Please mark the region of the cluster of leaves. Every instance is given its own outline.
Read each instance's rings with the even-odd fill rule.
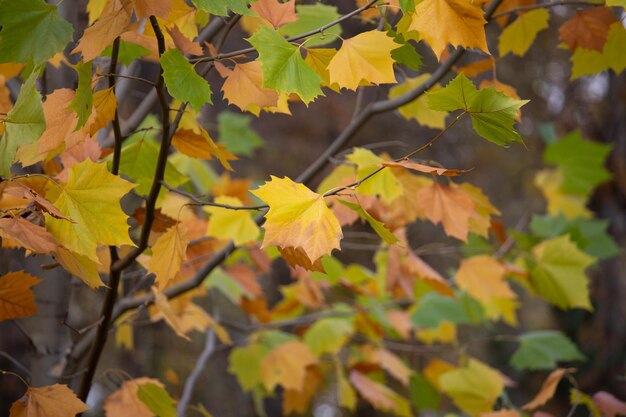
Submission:
[[[285,414],[306,412],[318,392],[335,389],[338,405],[354,411],[359,396],[377,409],[403,416],[438,406],[444,394],[466,415],[515,415],[541,406],[552,397],[559,381],[573,371],[557,364],[585,358],[561,332],[536,330],[501,339],[520,343],[509,362],[516,370],[553,370],[535,399],[520,407],[498,400],[512,383],[503,373],[466,353],[457,329],[501,321],[515,328],[523,292],[537,296],[562,309],[592,309],[585,269],[618,251],[606,232],[607,223],[593,218],[585,203],[593,188],[611,178],[603,166],[610,147],[588,141],[576,130],[545,147],[545,167],[534,179],[547,200],[547,215],[533,215],[529,232],[507,231],[494,218],[501,214],[478,187],[455,179],[466,171],[411,159],[432,145],[462,117],[470,118],[474,133],[499,146],[523,141],[514,127],[524,103],[512,87],[493,78],[476,86],[471,79],[491,69],[509,53],[524,56],[539,31],[548,27],[550,8],[530,1],[498,1],[483,11],[482,3],[453,0],[407,0],[385,4],[358,1],[356,12],[364,19],[364,31],[348,39],[341,38],[341,16],[335,6],[266,0],[192,0],[193,6],[181,0],[89,0],[90,24],[71,52],[63,52],[72,39],[73,27],[43,0],[0,0],[0,131],[0,234],[3,248],[24,248],[27,256],[51,255],[59,266],[94,289],[105,284],[116,294],[119,275],[132,265],[147,275],[116,305],[104,303],[103,338],[113,324],[118,346],[133,349],[132,323],[141,313],[133,308],[148,303],[150,320],[164,320],[183,339],[192,331],[214,331],[221,343],[232,345],[229,368],[263,414],[263,399],[280,393]],[[232,177],[231,161],[249,156],[264,142],[249,128],[250,116],[225,111],[218,118],[219,141],[198,120],[202,107],[212,103],[214,91],[204,77],[212,67],[221,75],[223,99],[240,110],[258,116],[262,112],[290,114],[292,108],[344,90],[379,88],[389,95],[385,104],[405,118],[441,131],[423,146],[397,159],[362,148],[352,148],[314,191],[301,181],[274,177],[252,191],[252,179]],[[609,0],[606,5],[591,3],[560,27],[560,38],[572,52],[572,79],[603,70],[624,71],[626,30],[614,15],[624,1]],[[148,117],[134,133],[121,137],[115,86],[116,61],[127,64],[139,59],[156,63],[162,72],[155,84],[162,110],[160,118]],[[413,252],[405,230],[419,220],[441,225],[444,233],[468,244],[472,254],[444,276]],[[126,408],[159,415],[173,415],[175,402],[157,379],[141,377],[124,382],[103,404],[108,416]],[[449,53],[449,47],[472,48],[482,55],[490,54],[485,30],[486,18],[502,25],[497,55],[456,69],[457,75],[443,87],[432,74],[421,72],[422,60],[415,46],[425,42],[449,69],[462,49]],[[41,281],[23,270],[0,276],[0,320],[13,320],[37,313],[31,287]],[[340,247],[344,231],[365,223],[380,237],[373,268],[342,263],[331,254]],[[248,316],[253,330],[244,341],[233,341],[226,328],[193,300],[219,290]],[[239,17],[251,48],[222,54],[218,45],[198,43],[199,27],[228,14]],[[63,385],[32,388],[13,406],[11,416],[26,415],[25,409],[62,407],[71,415],[87,408]],[[282,299],[272,306],[258,280],[279,256],[292,267],[293,282],[280,288]],[[78,81],[76,89],[60,88],[41,96],[36,83],[48,66],[72,66]],[[419,368],[409,366],[392,348],[436,345],[451,351],[451,360],[432,359]],[[621,405],[574,391],[572,397],[595,412],[600,408]],[[96,139],[112,124],[115,145],[111,150]],[[9,79],[23,80],[15,102],[10,100]],[[224,173],[220,176],[202,160],[216,159]],[[83,378],[82,401],[92,382]],[[100,354],[89,363],[92,378]],[[80,354],[71,351],[69,359],[80,362]],[[367,25],[377,19],[382,30]]]

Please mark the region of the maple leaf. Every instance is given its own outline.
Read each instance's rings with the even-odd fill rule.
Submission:
[[[306,33],[319,28],[337,20],[341,16],[338,12],[337,6],[319,3],[311,4],[296,4],[297,21],[289,23],[280,28],[280,33],[285,36],[291,37]],[[320,34],[316,34],[306,38],[306,47],[322,46],[335,41],[342,31],[341,25],[333,25]]]
[[[445,186],[435,182],[429,187],[425,187],[418,190],[416,198],[426,217],[435,224],[442,223],[445,233],[466,242],[470,224],[470,219],[473,215],[475,206],[472,200],[468,194],[458,187]]]
[[[554,396],[557,387],[562,378],[576,369],[570,368],[559,368],[555,370],[547,377],[539,391],[533,399],[522,406],[522,410],[532,410],[544,404]]]
[[[11,62],[27,63],[32,61],[36,65],[44,62],[61,50],[72,40],[73,28],[71,24],[61,17],[55,5],[51,5],[41,0],[1,0],[0,5],[0,21],[3,27],[0,37],[0,63]]]
[[[54,385],[39,387],[29,387],[25,395],[13,403],[10,410],[10,417],[61,417],[74,416],[90,409],[85,403],[78,399],[74,393],[66,385],[54,384]]]
[[[161,0],[157,1],[151,0],[132,0],[133,2],[135,12],[138,18],[144,18],[148,19],[152,15],[164,18],[168,17],[173,5],[173,0]]]
[[[284,248],[285,247],[301,248],[312,263],[325,254],[330,254],[333,249],[339,248],[339,242],[343,236],[340,225],[333,213],[327,206],[322,195],[315,193],[302,184],[296,183],[288,178],[279,178],[272,176],[270,181],[266,183],[256,190],[250,191],[270,206],[269,210],[266,214],[265,233],[263,247],[274,245]]]
[[[580,308],[593,310],[589,299],[588,279],[584,273],[585,269],[595,262],[595,258],[584,253],[570,240],[569,235],[566,235],[546,240],[533,248],[532,252],[536,259],[536,263],[530,272],[530,281],[534,290],[548,301],[563,309],[572,308]]]
[[[152,378],[143,377],[124,381],[119,388],[108,396],[103,405],[104,410],[107,416],[118,416],[131,415],[137,417],[153,417],[154,415],[145,403],[139,399],[137,393],[140,386],[149,383],[160,385],[162,382]]]
[[[223,85],[222,90],[225,99],[242,110],[249,110],[251,106],[267,107],[268,106],[276,106],[278,102],[278,93],[272,89],[263,87],[263,74],[260,61],[252,61],[245,63],[237,63],[233,69],[228,75]]]
[[[448,169],[440,167],[435,167],[418,163],[407,159],[405,159],[398,161],[386,161],[382,162],[381,166],[392,167],[401,167],[424,173],[429,174],[433,174],[447,176],[457,176],[466,171],[457,169]]]
[[[132,4],[131,0],[110,0],[106,5],[98,19],[95,23],[86,29],[78,44],[71,53],[81,53],[84,62],[91,61],[102,53],[102,51],[114,41],[120,34],[126,30],[131,21],[132,9]]]
[[[354,326],[351,319],[339,318],[323,318],[314,323],[305,333],[303,339],[305,343],[315,355],[320,356],[326,353],[335,354],[344,346],[354,332]]]
[[[267,354],[262,360],[260,364],[260,376],[264,386],[268,390],[273,390],[277,385],[281,385],[285,389],[300,391],[304,388],[307,367],[315,365],[318,363],[317,359],[305,344],[297,341],[283,343]]]
[[[78,75],[78,85],[74,97],[68,107],[70,109],[76,112],[78,119],[76,129],[79,129],[83,127],[92,113],[93,107],[92,73],[93,67],[93,61],[82,61],[73,66]]]
[[[263,26],[249,38],[248,42],[257,49],[263,72],[264,87],[272,88],[279,92],[290,94],[295,92],[302,100],[307,105],[318,96],[323,94],[320,88],[321,79],[305,62],[300,53],[300,48],[290,44],[276,31]]]
[[[51,234],[68,249],[93,260],[97,260],[96,250],[97,244],[116,245],[133,244],[128,234],[127,217],[122,210],[119,202],[123,195],[127,193],[135,186],[131,183],[109,173],[104,164],[95,164],[90,159],[70,167],[67,183],[51,189],[46,196],[66,216],[72,219],[73,222],[46,215],[46,227]]]
[[[75,92],[70,89],[58,89],[46,96],[46,100],[43,104],[43,109],[46,127],[38,142],[38,152],[42,154],[55,150],[65,143],[66,139],[70,140],[83,134],[79,132],[74,132],[78,121],[77,116],[75,112],[67,108],[75,96]]]
[[[436,55],[440,60],[448,44],[470,48],[477,48],[489,54],[486,39],[484,25],[487,23],[483,16],[483,12],[479,5],[466,0],[425,0],[417,4],[408,30],[417,30],[423,39],[430,45]]]
[[[181,129],[177,130],[172,139],[172,144],[179,152],[192,157],[210,160],[215,156],[219,160],[223,167],[230,171],[233,171],[232,167],[228,161],[238,159],[221,145],[214,142],[204,128],[200,128],[199,133],[189,129]]]
[[[499,40],[499,50],[501,57],[510,52],[519,56],[523,56],[528,50],[534,41],[538,33],[542,30],[548,28],[549,12],[545,9],[539,9],[521,13],[514,22],[505,28]]]
[[[192,41],[185,36],[176,25],[171,29],[167,28],[167,31],[170,35],[176,47],[184,53],[191,55],[200,56],[204,53],[200,44]]]
[[[260,17],[267,21],[276,29],[288,23],[297,21],[298,19],[295,12],[295,0],[289,0],[284,3],[281,3],[277,0],[258,0],[249,8]]]
[[[163,234],[159,238],[152,247],[152,256],[148,268],[149,272],[155,273],[159,291],[162,291],[180,270],[182,264],[186,257],[186,251],[189,240],[186,231],[185,227],[178,223],[170,228]]]
[[[428,107],[428,98],[423,94],[422,96],[399,108],[398,111],[405,119],[409,120],[413,119],[419,123],[425,126],[436,129],[443,129],[445,126],[445,120],[448,113],[444,111],[433,110]],[[389,92],[389,98],[394,98],[413,90],[429,79],[430,74],[425,73],[413,78],[407,78],[400,84],[391,88]],[[429,91],[436,91],[442,88],[439,84],[435,84]]]
[[[55,250],[58,244],[54,237],[42,227],[34,224],[23,218],[18,217],[14,218],[0,218],[0,237],[4,239],[8,239],[31,251],[39,253],[49,253]]]
[[[410,406],[407,400],[403,398],[387,387],[369,378],[365,375],[353,369],[350,373],[350,381],[362,397],[370,403],[377,409],[384,411],[390,411],[402,417],[408,417],[412,415]]]
[[[207,206],[205,210],[211,214],[207,229],[207,235],[213,237],[224,240],[232,240],[238,246],[255,241],[259,235],[260,231],[256,224],[245,210],[233,210],[224,208]],[[215,198],[215,203],[237,207],[243,205],[239,198],[223,196]]]
[[[212,103],[210,86],[206,80],[196,73],[195,69],[185,58],[181,51],[177,49],[170,49],[161,56],[160,61],[163,68],[163,77],[169,93],[178,100],[184,102],[188,101],[197,112],[206,104]]]
[[[391,170],[382,170],[361,183],[357,189],[358,194],[375,196],[379,194],[383,201],[389,203],[401,195],[403,191],[399,181]],[[362,148],[355,148],[353,152],[345,157],[347,160],[357,165],[357,180],[361,180],[380,168],[384,160],[369,150]]]
[[[595,50],[602,52],[608,37],[609,29],[610,25],[616,22],[616,19],[608,7],[597,7],[586,10],[579,11],[559,28],[559,37],[569,48],[573,52],[579,48]]]
[[[472,416],[485,412],[491,411],[493,406],[500,395],[504,386],[503,380],[500,373],[481,362],[475,359],[469,359],[466,366],[442,374],[439,378],[439,384],[442,391],[451,397],[457,406],[462,410]]]
[[[192,340],[185,334],[181,318],[176,313],[165,295],[157,290],[157,288],[153,286],[151,289],[154,296],[154,305],[159,313],[156,317],[152,317],[153,320],[164,319],[170,328],[180,337],[188,341]]]
[[[542,192],[547,202],[547,212],[554,215],[561,213],[567,218],[573,219],[579,217],[587,218],[591,216],[591,212],[586,207],[588,196],[584,195],[565,193],[562,189],[564,178],[563,173],[561,169],[543,169],[535,174],[534,183]]]
[[[492,88],[476,89],[475,85],[463,74],[460,74],[443,89],[427,94],[430,109],[449,111],[464,110],[471,116],[473,129],[485,139],[502,146],[512,141],[523,142],[520,136],[513,128],[514,121],[519,109],[529,100],[516,100]]]
[[[112,87],[95,92],[93,95],[93,107],[95,111],[95,117],[89,128],[89,133],[92,137],[99,129],[106,127],[114,118],[118,103]],[[45,110],[45,102],[44,104],[44,112]]]
[[[504,278],[506,271],[505,267],[495,259],[486,255],[480,255],[463,260],[460,265],[456,275],[456,281],[459,287],[464,290],[470,295],[480,301],[489,301],[496,297],[512,299],[517,297]]]
[[[19,147],[37,141],[45,129],[45,118],[41,101],[41,97],[35,85],[38,76],[37,71],[33,71],[21,88],[14,106],[8,113],[3,121],[4,129],[3,135],[0,139],[0,176],[7,178],[11,176],[10,169],[16,153]]]
[[[12,320],[18,318],[30,316],[37,312],[34,295],[30,287],[39,283],[41,280],[23,271],[10,272],[0,277],[0,321],[5,320]]]
[[[391,51],[401,46],[383,32],[376,30],[371,30],[360,34],[350,39],[344,40],[341,47],[328,64],[328,68],[331,84],[337,84],[342,87],[352,90],[356,89],[362,81],[375,84],[396,83],[393,65],[394,61],[391,56]]]

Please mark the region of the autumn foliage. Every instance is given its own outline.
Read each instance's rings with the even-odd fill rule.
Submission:
[[[411,0],[323,2],[267,0],[88,0],[86,23],[63,15],[63,7],[40,0],[0,0],[0,241],[9,263],[0,276],[0,321],[7,322],[44,314],[34,293],[52,270],[77,279],[97,296],[98,315],[89,328],[78,330],[67,346],[58,346],[51,374],[58,383],[30,382],[22,367],[0,366],[1,378],[22,379],[25,393],[10,406],[10,416],[73,416],[92,408],[110,416],[210,415],[201,402],[190,403],[197,375],[188,376],[182,395],[172,389],[174,377],[100,368],[103,353],[124,349],[132,356],[139,323],[167,323],[167,335],[192,342],[198,334],[206,334],[206,345],[195,369],[200,372],[217,345],[228,352],[228,370],[259,415],[272,415],[264,401],[273,398],[283,414],[311,414],[316,405],[326,404],[353,416],[367,409],[407,417],[431,410],[441,415],[452,411],[470,416],[515,417],[543,409],[560,387],[568,386],[572,407],[586,407],[593,416],[625,414],[626,404],[609,392],[583,392],[576,384],[576,370],[587,358],[570,338],[557,328],[521,328],[517,315],[530,303],[546,303],[560,310],[594,311],[588,271],[621,251],[607,232],[607,222],[596,218],[587,203],[595,189],[613,178],[605,163],[613,148],[573,130],[549,139],[543,149],[544,165],[531,175],[545,200],[545,208],[528,214],[519,225],[505,225],[491,197],[463,177],[491,166],[447,166],[426,156],[431,148],[444,146],[449,131],[466,129],[464,141],[486,140],[503,152],[528,145],[518,130],[528,100],[519,97],[515,87],[496,78],[500,60],[526,56],[540,32],[558,26],[558,42],[571,59],[571,80],[608,71],[618,77],[626,67],[625,0],[538,2],[534,0]],[[250,179],[236,173],[240,164],[252,164],[264,141],[251,126],[252,117],[281,117],[308,112],[313,105],[340,95],[356,97],[354,115],[323,152],[292,179],[269,171]],[[405,152],[349,143],[372,117],[396,110],[402,123],[422,125],[431,136],[414,138]],[[418,223],[436,226],[463,256],[445,269],[430,264],[416,249],[409,230]],[[352,260],[347,234],[368,233],[373,255],[364,263]],[[533,399],[507,373],[546,377]],[[139,107],[130,112],[122,82],[149,90]],[[102,372],[119,372],[121,380],[87,400]],[[498,357],[475,353],[469,346],[483,339],[502,347]],[[216,297],[223,298],[239,319],[223,319]],[[281,270],[289,270],[286,282],[267,281]],[[83,301],[72,299],[79,316],[89,315]],[[51,81],[58,70],[71,75],[60,85]],[[239,36],[239,49],[226,49],[228,39]],[[217,109],[216,123],[207,122],[208,107]],[[166,358],[175,373],[178,358]],[[291,157],[281,150],[278,163]],[[418,362],[410,355],[427,351]],[[477,328],[484,339],[471,336]]]

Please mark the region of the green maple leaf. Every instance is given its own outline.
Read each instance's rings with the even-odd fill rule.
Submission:
[[[584,140],[580,131],[576,130],[556,142],[549,145],[544,153],[544,159],[546,163],[558,165],[563,173],[563,179],[562,190],[567,193],[584,195],[588,195],[595,187],[611,178],[611,174],[604,166],[605,160],[611,150],[610,145]]]
[[[60,51],[72,40],[73,32],[73,26],[60,16],[56,6],[50,5],[42,0],[0,0],[0,22],[3,27],[0,33],[0,63],[15,62],[27,63],[31,61],[38,64],[46,61]]]
[[[345,344],[354,332],[354,327],[351,319],[343,318],[325,318],[319,320],[308,329],[303,338],[304,342],[311,350],[315,355],[319,356],[325,353],[329,353],[333,354],[338,352]]]
[[[430,108],[434,110],[447,111],[464,110],[470,115],[474,130],[482,137],[496,144],[502,146],[514,141],[524,143],[513,127],[518,110],[529,100],[516,100],[490,87],[478,90],[472,82],[464,75],[460,74],[443,89],[433,92],[427,93]]]
[[[38,75],[38,71],[34,70],[24,84],[22,85],[14,107],[9,111],[4,121],[5,131],[3,135],[0,139],[0,175],[7,178],[10,177],[10,169],[17,150],[20,146],[36,142],[42,134],[45,129],[45,120],[40,93],[36,89],[35,85]]]
[[[323,94],[320,87],[322,80],[305,62],[301,55],[298,47],[290,44],[276,31],[263,26],[247,40],[258,50],[263,73],[263,87],[272,88],[280,92],[290,94],[295,92],[307,105],[318,96]]]
[[[233,112],[223,111],[217,116],[219,136],[219,143],[226,147],[228,151],[236,155],[251,156],[254,150],[264,145],[264,141],[250,126],[252,117],[247,115],[234,113]]]
[[[573,343],[564,335],[560,331],[538,331],[525,333],[519,337],[521,344],[511,358],[511,364],[515,369],[548,370],[554,369],[557,365],[557,361],[563,361],[584,360],[584,356],[580,352],[574,343]]]
[[[562,309],[575,308],[592,309],[589,298],[588,279],[585,274],[585,269],[595,262],[595,258],[583,252],[570,240],[569,236],[565,235],[547,240],[534,247],[532,251],[535,257],[535,264],[530,271],[530,282],[533,289],[541,296],[551,303]]]
[[[75,96],[68,107],[76,113],[78,117],[77,130],[84,126],[92,112],[93,104],[93,91],[91,86],[92,72],[92,61],[84,63],[82,61],[74,67],[78,75],[78,85]]]
[[[163,70],[163,77],[169,93],[176,99],[182,102],[189,102],[195,111],[199,111],[204,104],[212,104],[210,87],[207,81],[196,73],[193,66],[185,59],[181,51],[177,49],[170,49],[161,56],[160,60]]]
[[[298,21],[288,23],[280,28],[279,33],[287,37],[296,36],[316,29],[336,20],[341,16],[338,12],[336,6],[327,5],[319,3],[308,5],[297,5],[296,9]],[[307,47],[321,46],[335,41],[341,33],[341,25],[335,25],[325,30],[323,34],[318,34],[308,37],[306,43]]]

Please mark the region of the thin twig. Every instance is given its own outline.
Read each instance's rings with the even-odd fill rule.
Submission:
[[[239,206],[235,206],[227,204],[222,204],[203,200],[196,196],[190,193],[172,187],[163,181],[162,183],[163,187],[164,187],[170,191],[190,199],[194,202],[195,205],[215,207],[233,210],[257,210],[266,209],[270,207],[267,205],[259,205]]]
[[[293,42],[304,39],[315,34],[323,34],[324,31],[368,9],[372,7],[378,0],[371,0],[366,4],[342,16],[337,19],[318,28],[292,37],[286,39],[287,42]],[[256,48],[250,47],[230,52],[214,55],[214,56],[192,59],[189,61],[193,63],[219,61],[225,59],[256,52]]]
[[[112,78],[110,77],[128,79],[138,81],[149,84],[149,85],[154,86],[155,84],[154,82],[141,77],[133,76],[129,75],[119,74],[109,72],[108,74],[96,74],[96,76],[103,77]]]
[[[216,345],[216,337],[215,332],[210,329],[206,331],[205,346],[197,360],[194,368],[185,382],[182,394],[177,406],[177,413],[178,417],[185,417],[187,409],[191,400],[195,385],[198,379],[206,367],[206,365],[213,353]]]

